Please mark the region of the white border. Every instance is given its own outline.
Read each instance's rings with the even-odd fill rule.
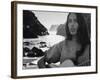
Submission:
[[[95,12],[96,14],[96,9],[89,8],[85,8],[79,7],[81,8],[77,7],[79,8],[73,7],[65,7],[53,6],[37,5],[33,5],[21,4],[17,4],[17,76],[30,76],[35,75],[33,76],[38,75],[47,75],[54,74],[73,73],[87,72],[91,72],[96,71],[96,44],[95,46],[96,42],[96,16]],[[38,10],[49,11],[53,11],[68,12],[72,12],[87,13],[91,13],[91,47],[92,45],[91,50],[91,60],[92,64],[91,62],[92,65],[88,67],[76,67],[70,68],[72,67],[68,68],[60,68],[58,69],[59,68],[45,69],[37,69],[23,70],[22,67],[22,54],[20,54],[24,52],[22,50],[23,43],[22,45],[23,41],[22,43],[23,37],[22,38],[23,32],[22,34],[23,30],[23,26],[22,22],[23,24],[22,11],[24,10]]]

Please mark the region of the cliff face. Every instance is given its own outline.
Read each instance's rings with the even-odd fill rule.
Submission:
[[[51,25],[50,29],[48,30],[51,31],[57,31],[57,29],[59,25]]]
[[[65,24],[60,24],[57,29],[57,35],[60,35],[66,37]]]
[[[23,10],[23,37],[26,38],[38,38],[38,36],[41,36],[49,34],[45,26],[42,24],[40,22],[33,12],[28,10]]]
[[[56,35],[60,35],[66,37],[65,24],[61,24],[57,25],[52,25],[49,30],[49,31],[54,32],[56,32]]]

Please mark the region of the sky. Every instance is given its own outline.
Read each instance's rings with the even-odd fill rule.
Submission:
[[[64,12],[60,12],[46,11],[33,11],[40,22],[48,29],[52,26],[50,25],[55,25],[64,24],[66,22],[68,13]]]

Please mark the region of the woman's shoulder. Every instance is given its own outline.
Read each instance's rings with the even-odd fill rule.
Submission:
[[[65,40],[62,41],[52,46],[50,49],[55,49],[56,50],[57,48],[58,51],[62,49],[62,48],[65,44]]]
[[[59,43],[60,44],[65,44],[66,40],[64,40]]]
[[[55,45],[61,47],[65,45],[66,44],[66,40],[64,40]]]
[[[65,46],[66,46],[67,41],[65,40],[62,41],[56,44],[51,47],[51,48],[55,49],[53,48],[60,50]]]

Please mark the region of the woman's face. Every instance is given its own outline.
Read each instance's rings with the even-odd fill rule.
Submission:
[[[68,25],[69,31],[71,35],[76,35],[77,33],[78,28],[79,26],[77,21],[77,17],[76,14],[72,13],[69,15],[68,21]]]

